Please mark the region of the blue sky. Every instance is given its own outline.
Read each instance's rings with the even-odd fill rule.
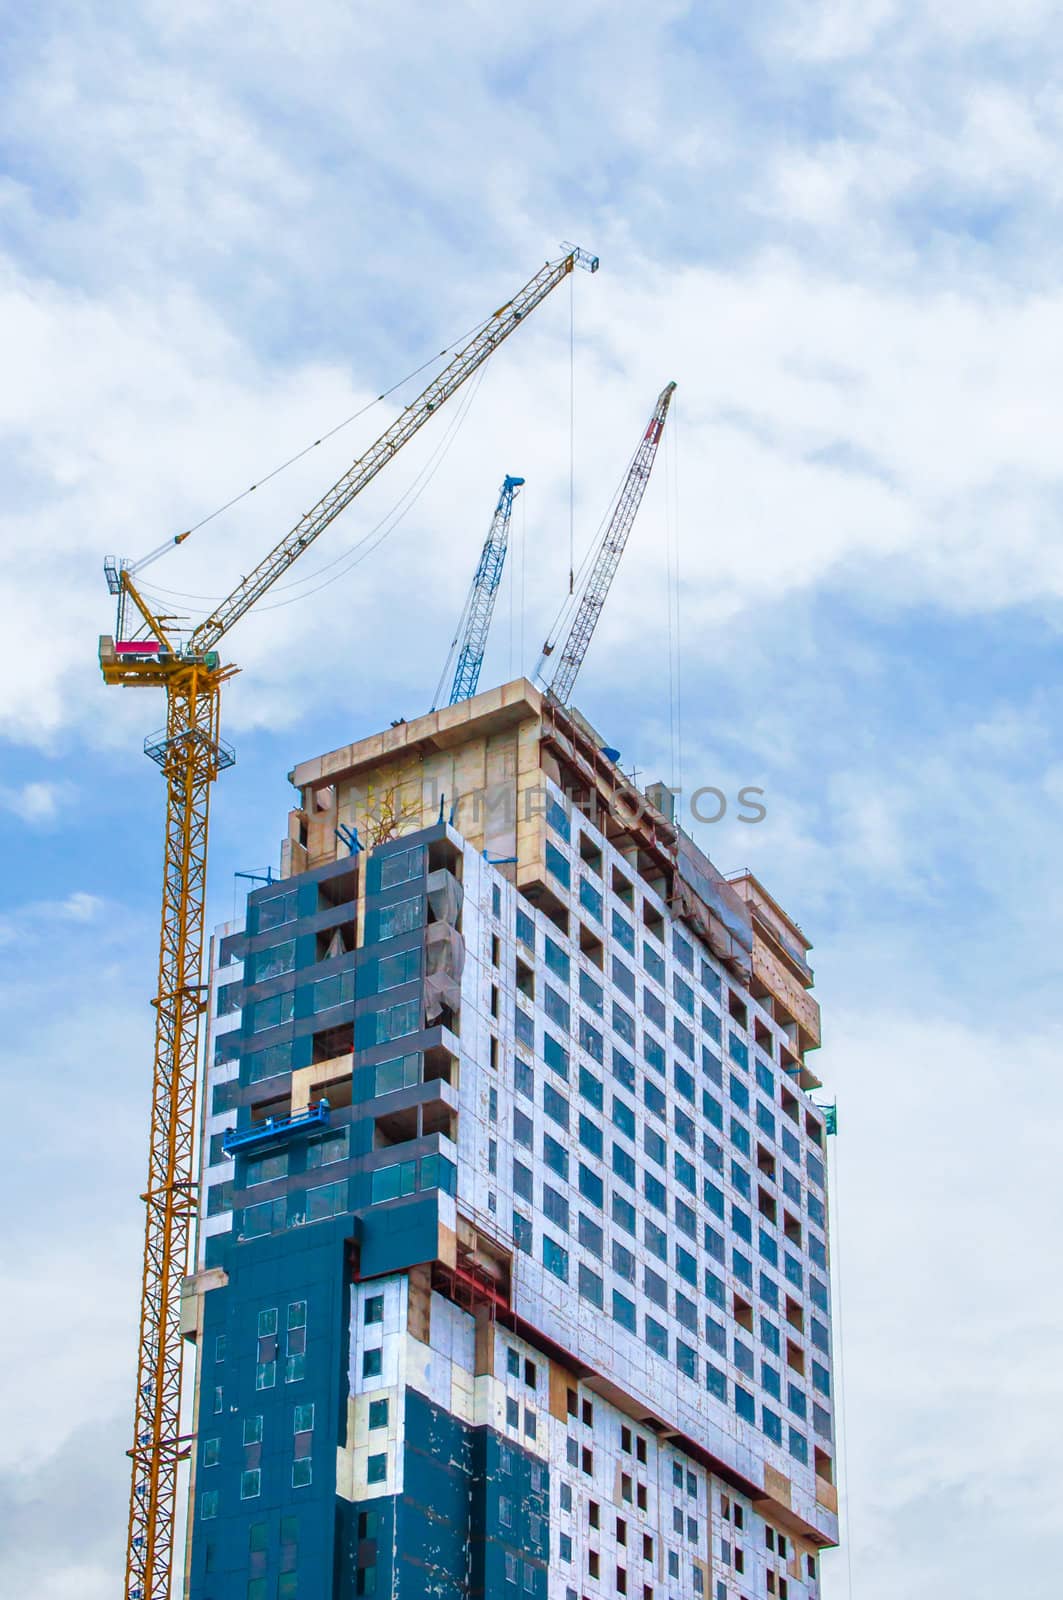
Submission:
[[[835,1174],[843,1320],[849,1549],[824,1563],[828,1600],[982,1598],[1054,1596],[1060,1475],[1057,1251],[1060,1046],[1058,844],[1063,805],[1058,662],[1063,588],[1058,411],[1063,325],[1059,270],[1062,34],[1047,2],[776,1],[741,13],[692,4],[453,5],[193,4],[7,8],[0,102],[0,455],[8,669],[0,682],[1,1000],[5,1113],[3,1304],[0,1556],[2,1587],[53,1600],[110,1596],[120,1574],[161,850],[162,781],[139,749],[163,715],[149,695],[105,693],[95,667],[96,635],[112,626],[102,556],[141,553],[200,518],[476,323],[570,238],[600,253],[602,272],[573,283],[577,543],[594,529],[664,381],[679,384],[660,463],[575,699],[643,776],[765,790],[766,821],[695,830],[722,869],[751,864],[810,933],[825,1024],[819,1069],[842,1117]],[[569,290],[563,287],[499,355],[419,497],[381,549],[310,599],[301,583],[234,633],[225,725],[239,758],[215,794],[211,920],[232,914],[235,872],[277,861],[293,763],[428,706],[503,474],[526,476],[484,683],[533,667],[568,570]],[[391,414],[378,407],[152,569],[152,583],[189,595],[223,593],[338,475]],[[303,561],[320,574],[410,490],[450,425],[440,418]],[[669,717],[668,541],[677,543],[683,708],[677,751]]]

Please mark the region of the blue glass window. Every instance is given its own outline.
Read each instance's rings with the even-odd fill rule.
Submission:
[[[663,1121],[666,1116],[667,1102],[664,1094],[649,1078],[643,1078],[643,1099],[648,1110]]]
[[[579,1076],[579,1086],[581,1095],[598,1111],[603,1110],[604,1096],[603,1086],[600,1080],[585,1067],[581,1066]]]
[[[622,1133],[634,1141],[636,1125],[634,1111],[619,1095],[614,1095],[612,1101],[612,1121]]]
[[[706,960],[702,959],[700,966],[700,979],[703,986],[709,993],[717,999],[721,998],[721,983],[720,976]]]
[[[663,1078],[666,1072],[666,1055],[664,1045],[657,1040],[648,1030],[643,1029],[643,1055],[647,1064]]]
[[[611,914],[611,926],[613,935],[624,949],[634,956],[635,953],[635,934],[634,927],[617,909],[613,908]]]
[[[604,1052],[602,1034],[590,1025],[586,1018],[580,1017],[579,1022],[579,1038],[580,1046],[599,1063],[603,1062]]]
[[[631,969],[622,961],[618,957],[614,956],[611,963],[612,979],[617,988],[630,1000],[634,1002],[636,994],[635,976]]]
[[[546,935],[544,949],[546,965],[551,972],[565,983],[569,983],[571,966],[569,954],[551,938]]]
[[[634,1188],[636,1184],[636,1166],[633,1156],[622,1146],[614,1141],[612,1148],[612,1169],[617,1176]]]
[[[603,1137],[601,1129],[589,1118],[581,1113],[579,1117],[578,1134],[580,1144],[592,1154],[597,1157],[601,1158],[603,1151]]]
[[[567,890],[571,887],[571,868],[567,857],[560,851],[551,842],[547,841],[545,847],[545,860],[546,870]]]
[[[632,1333],[636,1332],[636,1309],[634,1303],[614,1288],[612,1295],[612,1311],[613,1319],[621,1326]]]
[[[544,1032],[543,1041],[543,1059],[549,1068],[567,1081],[569,1073],[569,1063],[567,1051],[548,1033]]]
[[[582,907],[586,910],[598,921],[602,922],[603,906],[602,896],[586,876],[581,876],[579,886],[579,900]]]
[[[673,973],[672,982],[673,997],[676,1001],[692,1018],[695,1014],[695,999],[693,990],[677,973]]]
[[[673,1154],[673,1169],[677,1181],[689,1191],[696,1194],[697,1190],[697,1175],[695,1165],[690,1161],[679,1151],[675,1150]]]
[[[663,959],[653,946],[647,941],[643,942],[643,964],[646,971],[651,977],[663,987],[665,980],[665,964]]]
[[[543,1263],[547,1270],[562,1281],[568,1282],[568,1266],[569,1262],[568,1253],[563,1247],[544,1233],[543,1238]]]
[[[597,1259],[602,1259],[604,1247],[604,1234],[602,1228],[583,1213],[580,1213],[578,1224],[578,1236],[580,1244],[590,1251]]]
[[[744,1420],[755,1424],[756,1416],[756,1409],[753,1395],[740,1385],[735,1383],[735,1409],[738,1416]]]
[[[543,1107],[546,1115],[561,1126],[567,1129],[569,1125],[569,1107],[567,1099],[555,1089],[549,1081],[543,1081]]]
[[[711,1394],[725,1404],[727,1400],[727,1379],[725,1373],[716,1367],[712,1363],[706,1362],[706,1387]]]
[[[586,971],[581,969],[579,975],[579,994],[581,1000],[599,1015],[603,1014],[604,1002],[603,990],[600,984],[589,975]]]
[[[604,1186],[601,1178],[597,1175],[581,1161],[579,1165],[578,1185],[580,1193],[589,1201],[600,1209],[603,1205],[604,1199]]]
[[[749,1064],[749,1054],[748,1047],[733,1030],[729,1035],[728,1050],[732,1058],[748,1072]]]
[[[557,1175],[566,1181],[568,1180],[568,1155],[564,1148],[548,1134],[544,1133],[543,1138],[543,1158],[547,1166]]]
[[[570,819],[564,807],[555,798],[551,797],[547,801],[546,818],[548,826],[567,843],[570,839]]]
[[[545,984],[544,1005],[547,1016],[564,1031],[568,1031],[570,1024],[570,1009],[568,1003],[550,985]]]
[[[635,1025],[634,1018],[615,1000],[612,1007],[612,1026],[619,1036],[629,1047],[634,1048],[635,1044]]]
[[[667,1329],[651,1317],[647,1315],[644,1319],[646,1345],[652,1352],[667,1359],[669,1352],[669,1341]]]
[[[675,1264],[678,1275],[688,1283],[696,1285],[697,1281],[697,1261],[695,1256],[677,1243],[675,1247]]]
[[[665,1140],[647,1123],[644,1128],[643,1146],[647,1154],[654,1162],[662,1167],[666,1165],[667,1146]]]

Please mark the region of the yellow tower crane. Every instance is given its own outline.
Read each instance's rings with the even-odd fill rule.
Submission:
[[[146,1221],[125,1584],[125,1600],[168,1600],[171,1582],[178,1466],[184,1447],[179,1433],[182,1363],[180,1292],[197,1198],[192,1166],[200,1020],[204,1010],[202,967],[210,786],[220,771],[234,762],[233,753],[220,737],[220,686],[239,669],[222,663],[216,649],[221,640],[413,436],[576,266],[597,271],[598,258],[568,245],[564,257],[544,265],[513,298],[493,314],[421,394],[216,609],[182,642],[169,616],[154,613],[134,582],[137,570],[188,535],[178,535],[136,565],[109,559],[104,568],[118,607],[117,635],[100,637],[99,660],[106,684],[163,688],[167,703],[165,728],[145,742],[145,750],[161,767],[167,786],[163,895],[156,1014]]]

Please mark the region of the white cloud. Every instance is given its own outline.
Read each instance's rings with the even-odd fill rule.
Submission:
[[[0,806],[31,826],[46,826],[56,821],[60,815],[62,807],[68,804],[74,792],[68,783],[42,780],[31,780],[17,786],[0,786]]]
[[[1048,1390],[1058,1293],[1046,1273],[1058,1132],[1052,1100],[1058,914],[1050,899],[1063,807],[1057,696],[1040,668],[1061,618],[1057,388],[1063,305],[1057,282],[1061,39],[1048,3],[780,3],[715,21],[703,8],[578,1],[553,16],[528,3],[359,11],[325,0],[317,6],[146,6],[115,24],[61,11],[18,39],[0,130],[18,157],[1,188],[0,332],[12,381],[0,388],[6,646],[13,668],[0,684],[0,733],[53,756],[56,776],[8,778],[0,806],[27,824],[0,930],[9,1011],[8,1127],[38,1129],[0,1164],[23,1245],[4,1290],[25,1309],[9,1359],[6,1504],[15,1506],[16,1549],[0,1550],[8,1586],[53,1600],[114,1590],[135,1302],[156,884],[160,814],[122,810],[123,777],[163,710],[157,697],[102,693],[94,639],[114,626],[101,557],[143,554],[351,412],[510,292],[566,236],[600,250],[602,273],[575,284],[577,548],[594,528],[665,378],[680,384],[658,469],[580,683],[593,719],[601,707],[629,759],[667,778],[667,475],[679,476],[687,781],[766,786],[766,823],[698,830],[722,866],[751,863],[813,933],[828,1035],[820,1071],[838,1098],[855,1597],[996,1594],[1001,1547],[1023,1600],[1048,1600],[1059,1517],[1033,1478],[1059,1468]],[[335,727],[335,743],[428,703],[504,471],[526,475],[509,572],[527,665],[564,589],[568,564],[568,289],[507,346],[423,496],[382,549],[307,603],[284,605],[386,514],[431,456],[449,422],[435,422],[230,641],[243,671],[225,691],[225,730],[278,776]],[[177,608],[226,591],[330,484],[391,413],[381,407],[149,570]],[[252,785],[216,813],[215,873],[283,826]],[[32,1520],[38,1502],[69,1527],[96,1451],[114,1466],[88,1535],[57,1548]],[[120,889],[81,866],[112,824],[121,849]],[[504,587],[486,679],[514,670]],[[20,1202],[44,1160],[56,1179],[31,1215]],[[60,821],[84,854],[74,871],[49,846]],[[55,1342],[65,1301],[82,1307],[78,1339]],[[63,1114],[38,1120],[42,1082]],[[113,1064],[102,1123],[98,1062]],[[842,1594],[841,1555],[826,1582]]]

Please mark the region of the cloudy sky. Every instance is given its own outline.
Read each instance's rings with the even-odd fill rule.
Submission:
[[[526,476],[484,684],[529,670],[567,582],[571,448],[577,555],[594,530],[664,381],[679,384],[657,472],[575,699],[642,777],[765,790],[766,820],[695,828],[722,869],[751,865],[810,932],[825,1023],[818,1068],[841,1116],[833,1170],[844,1370],[848,1547],[824,1562],[827,1600],[1056,1597],[1060,1535],[1059,1156],[1060,753],[1061,483],[1063,29],[1049,0],[769,0],[748,9],[677,1],[250,3],[16,6],[8,0],[0,98],[0,436],[7,669],[0,679],[0,816],[5,862],[0,938],[4,1092],[0,1588],[46,1600],[102,1600],[116,1593],[122,1551],[164,794],[140,744],[164,716],[153,697],[103,692],[95,636],[114,625],[101,559],[139,555],[208,514],[472,327],[570,239],[600,253],[601,272],[562,287],[491,363],[468,406],[434,422],[228,642],[241,668],[224,710],[239,762],[215,795],[211,921],[231,916],[240,872],[277,862],[293,763],[428,707],[502,475]],[[394,415],[380,404],[151,569],[151,583],[186,615],[229,589]]]

